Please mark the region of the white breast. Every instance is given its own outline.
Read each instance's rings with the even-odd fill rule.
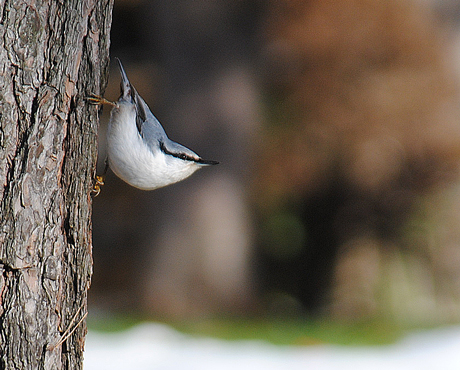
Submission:
[[[142,139],[136,127],[136,114],[134,106],[126,102],[120,101],[117,106],[112,109],[107,135],[107,140],[109,164],[114,173],[123,180],[133,186],[145,190],[151,190],[171,184],[182,180],[194,173],[200,166],[192,162],[185,161],[165,154],[157,148],[149,148]]]

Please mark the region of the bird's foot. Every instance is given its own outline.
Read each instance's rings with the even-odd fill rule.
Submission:
[[[87,100],[91,103],[89,104],[98,105],[104,105],[102,104],[110,105],[116,107],[118,106],[118,104],[114,102],[112,102],[102,97],[97,95],[91,94],[90,96],[86,97],[86,101]]]
[[[100,193],[101,192],[101,188],[104,184],[104,176],[100,176],[96,175],[95,180],[92,191],[93,195],[93,197],[97,197]]]

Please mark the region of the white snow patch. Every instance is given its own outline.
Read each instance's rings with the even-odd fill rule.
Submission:
[[[151,323],[143,324],[123,332],[104,334],[90,331],[87,337],[84,366],[84,370],[124,370],[128,369],[145,370],[254,370],[258,369],[269,370],[287,369],[292,370],[370,370],[460,370],[460,327],[454,327],[414,333],[396,344],[384,346],[354,347],[347,347],[332,345],[308,346],[278,346],[259,341],[225,341],[208,338],[198,338],[181,334],[162,324]]]

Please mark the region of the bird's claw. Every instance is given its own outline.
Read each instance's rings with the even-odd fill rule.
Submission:
[[[101,105],[105,104],[110,105],[116,107],[118,106],[118,104],[114,102],[112,102],[100,96],[93,94],[92,94],[85,98],[88,100],[90,104],[97,105]]]
[[[93,187],[92,192],[94,195],[94,197],[96,197],[100,194],[101,190],[101,188],[104,184],[104,178],[103,176],[99,176],[97,175],[95,179],[95,182]]]

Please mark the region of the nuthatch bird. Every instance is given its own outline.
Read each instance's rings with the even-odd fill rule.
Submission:
[[[118,57],[117,59],[121,74],[121,95],[117,102],[113,103],[101,97],[93,96],[88,99],[94,104],[109,104],[113,106],[111,111],[107,134],[107,147],[108,157],[106,161],[105,175],[108,165],[118,177],[134,187],[145,190],[151,190],[159,188],[184,180],[203,166],[214,165],[220,162],[209,160],[205,160],[188,148],[169,139],[162,126],[150,110],[148,106],[131,84]],[[96,184],[94,190],[98,194],[103,183],[103,176],[97,176]]]

